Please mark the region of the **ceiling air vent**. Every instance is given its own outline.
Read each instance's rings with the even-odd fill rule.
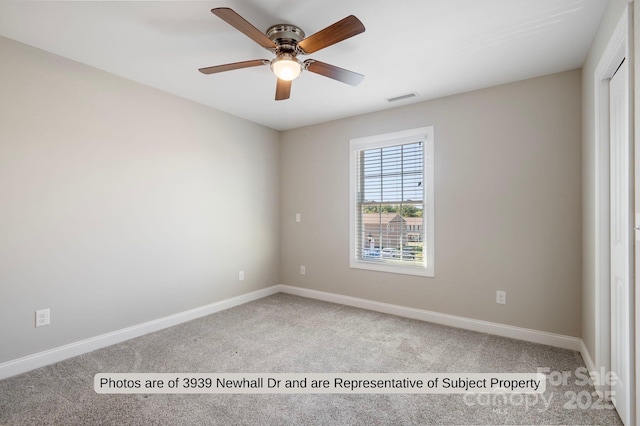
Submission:
[[[406,94],[405,94],[387,99],[388,102],[394,102],[410,98],[416,97],[418,95],[414,92]]]

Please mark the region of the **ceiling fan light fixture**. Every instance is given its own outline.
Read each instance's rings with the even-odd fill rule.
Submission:
[[[289,81],[295,80],[302,72],[303,67],[299,60],[293,55],[288,53],[284,53],[279,55],[271,61],[271,68],[274,73],[280,80]]]

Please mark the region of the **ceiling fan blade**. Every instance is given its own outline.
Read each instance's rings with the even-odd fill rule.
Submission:
[[[262,59],[257,60],[253,60],[240,62],[208,67],[200,68],[199,71],[204,74],[211,74],[233,70],[251,67],[269,64],[270,61]]]
[[[310,36],[299,42],[298,45],[305,53],[310,54],[361,33],[365,31],[365,27],[359,19],[352,15],[349,16]]]
[[[290,95],[291,87],[292,82],[279,79],[278,78],[277,82],[275,99],[276,101],[289,99]]]
[[[211,12],[235,28],[266,49],[276,49],[276,44],[262,32],[230,8],[213,8]]]
[[[353,86],[356,86],[361,83],[364,78],[364,75],[344,69],[322,62],[311,59],[304,61],[305,68],[309,71]]]

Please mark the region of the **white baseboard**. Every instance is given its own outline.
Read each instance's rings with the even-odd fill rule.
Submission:
[[[586,368],[590,371],[597,371],[595,364],[592,359],[589,352],[586,347],[586,346],[582,340],[581,342],[580,353],[585,363]]]
[[[435,312],[385,303],[303,288],[284,285],[277,285],[278,291],[294,295],[345,305],[366,309],[429,322],[516,339],[568,349],[582,352],[584,345],[583,341],[579,338],[518,327]]]
[[[273,286],[151,321],[37,353],[6,362],[0,364],[0,379],[9,377],[51,364],[98,349],[221,311],[272,295],[280,292],[303,297],[325,301],[444,325],[537,343],[578,351],[582,354],[588,369],[594,371],[594,365],[582,340],[578,338],[462,317],[342,295],[286,285]]]
[[[240,305],[280,292],[276,285],[231,298],[158,319],[79,341],[9,361],[0,364],[0,379],[6,378],[48,365],[73,357],[95,350],[163,329]]]
[[[583,341],[581,344],[580,353],[585,363],[586,368],[594,375],[590,380],[595,389],[600,392],[604,395],[609,395],[605,392],[611,390],[611,387],[604,382],[596,381],[594,383],[593,377],[603,377],[604,373],[602,369],[598,369],[592,359],[586,346]],[[610,401],[610,397],[607,396],[607,400]]]

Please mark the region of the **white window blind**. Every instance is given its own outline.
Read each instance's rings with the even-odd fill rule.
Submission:
[[[425,129],[351,141],[352,142],[352,235],[351,239],[352,257],[351,267],[406,273],[410,269],[433,270],[433,240],[429,241],[432,233],[432,200],[427,200],[429,188],[433,189],[432,174],[424,173],[432,163],[433,149],[427,149]],[[431,275],[419,271],[418,275]]]

